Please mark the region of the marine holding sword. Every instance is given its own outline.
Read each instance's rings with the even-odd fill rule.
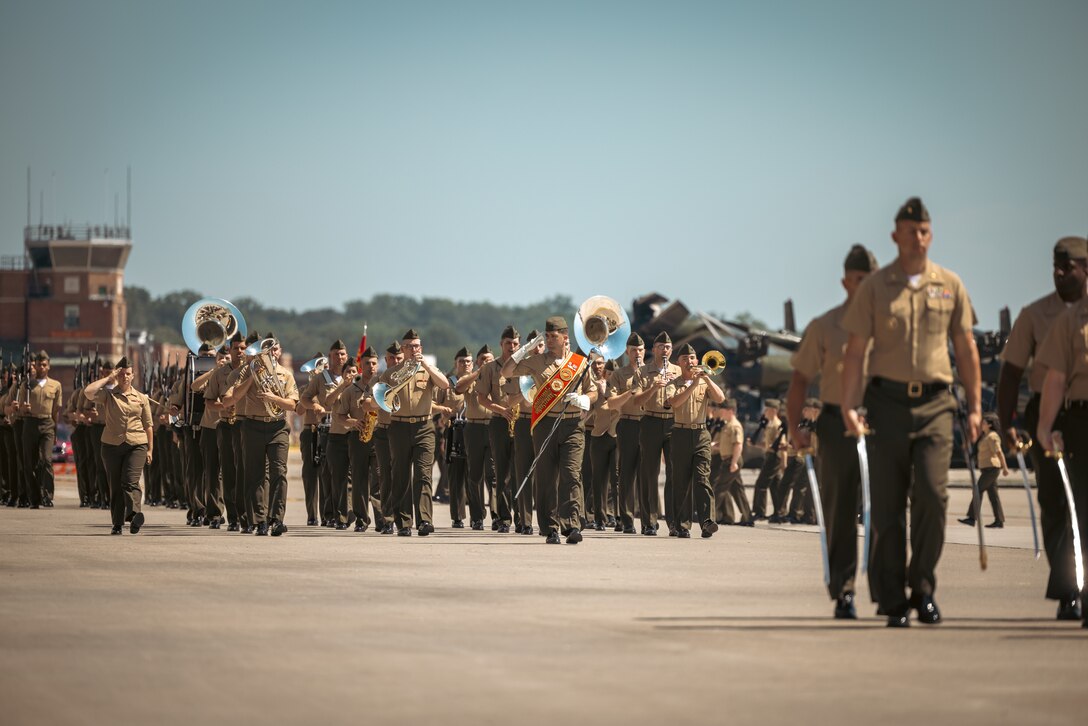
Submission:
[[[959,276],[927,259],[933,236],[929,212],[919,198],[911,198],[898,211],[892,236],[899,254],[892,263],[868,276],[858,288],[841,324],[850,335],[844,356],[842,377],[843,417],[848,433],[861,437],[867,433],[858,410],[864,399],[869,427],[868,458],[872,465],[872,544],[869,577],[871,594],[890,627],[909,627],[909,611],[916,608],[920,623],[939,624],[941,615],[934,598],[937,564],[944,544],[948,474],[953,443],[952,426],[957,402],[951,391],[953,377],[947,342],[951,339],[967,401],[966,426],[969,440],[977,439],[981,417],[979,356],[972,332],[973,316],[968,294]],[[909,499],[911,518],[911,559],[906,561],[906,512]],[[867,349],[870,381],[862,390]],[[903,585],[910,585],[909,597]]]

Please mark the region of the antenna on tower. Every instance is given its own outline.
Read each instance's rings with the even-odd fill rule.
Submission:
[[[131,237],[131,167],[130,164],[127,168],[127,177],[126,188],[127,192],[126,211],[126,234]]]
[[[39,227],[44,226],[44,189],[40,189],[39,214]]]
[[[30,227],[31,223],[31,168],[28,164],[27,171],[27,227]]]

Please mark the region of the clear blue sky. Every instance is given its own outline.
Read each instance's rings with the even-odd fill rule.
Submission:
[[[508,302],[608,293],[623,302],[652,289],[701,309],[731,313],[746,310],[780,326],[782,299],[792,296],[801,323],[838,301],[842,257],[852,242],[869,244],[883,264],[892,258],[891,219],[905,197],[921,194],[935,218],[934,259],[962,274],[985,326],[995,326],[1000,305],[1016,307],[1049,289],[1049,252],[1057,237],[1088,231],[1088,2],[537,2],[207,2],[0,0],[0,254],[18,254],[26,215],[25,167],[34,167],[34,221],[42,189],[47,220],[111,222],[116,192],[124,215],[124,168],[132,165],[134,245],[126,280],[160,293],[184,287],[304,310],[386,292]]]

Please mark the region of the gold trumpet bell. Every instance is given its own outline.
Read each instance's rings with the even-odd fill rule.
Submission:
[[[717,375],[723,372],[726,366],[726,358],[722,352],[715,350],[711,350],[704,354],[700,362],[699,368],[711,376]]]

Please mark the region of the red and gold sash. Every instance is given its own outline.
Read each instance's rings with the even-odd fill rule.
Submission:
[[[553,408],[566,394],[574,383],[580,379],[580,375],[587,364],[586,358],[578,353],[571,352],[559,367],[543,385],[538,387],[537,393],[533,401],[531,421],[531,430],[535,428],[539,420],[546,416]]]

